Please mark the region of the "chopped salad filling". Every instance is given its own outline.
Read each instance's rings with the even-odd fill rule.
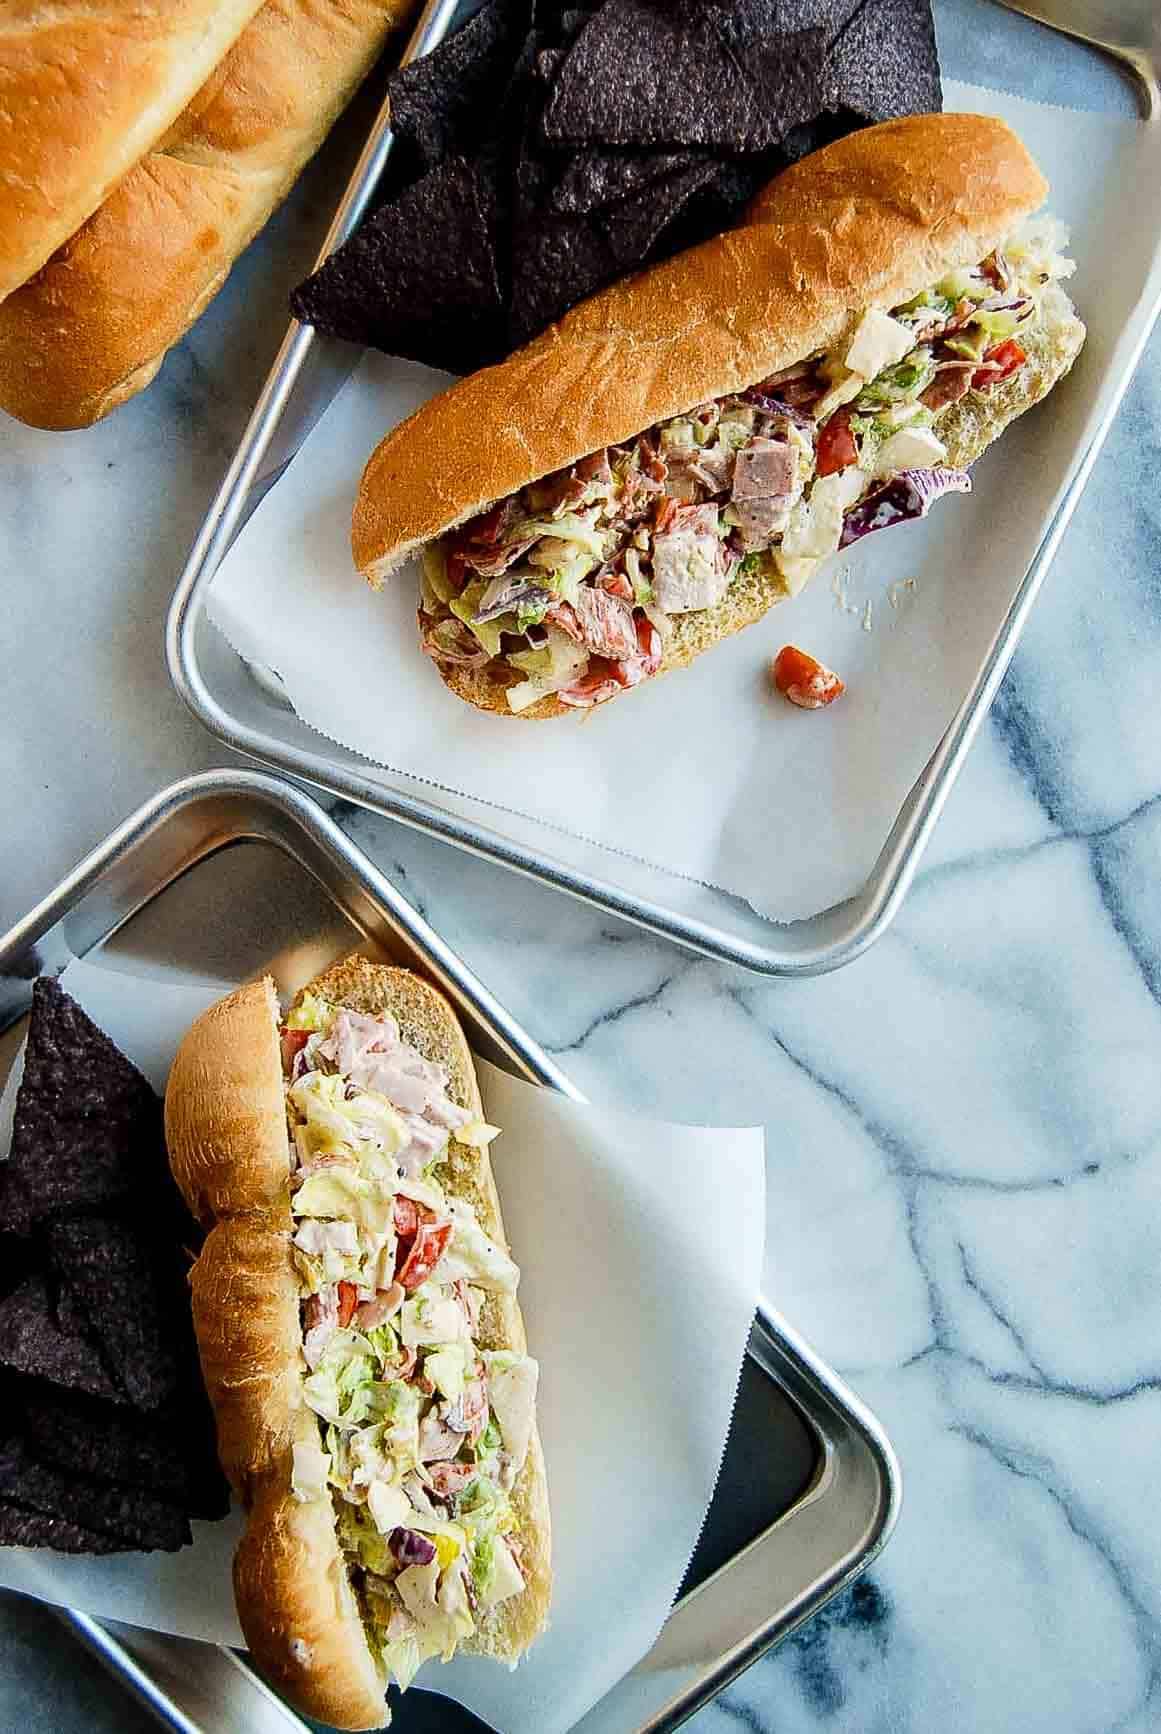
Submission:
[[[507,690],[507,704],[517,713],[552,695],[568,706],[588,709],[658,671],[672,616],[715,607],[741,576],[758,573],[795,595],[823,559],[871,532],[924,515],[943,493],[970,491],[967,472],[949,466],[938,424],[951,406],[970,394],[985,394],[1025,364],[1021,337],[1043,321],[1058,280],[1072,274],[1064,225],[1045,215],[1030,220],[976,266],[958,270],[890,312],[869,308],[839,351],[819,352],[738,394],[715,399],[531,484],[424,548],[419,621],[424,647],[436,661],[520,676]]]
[[[423,1661],[436,1654],[447,1660],[489,1609],[524,1589],[510,1495],[527,1457],[533,1425],[538,1366],[528,1355],[481,1347],[490,1296],[514,1293],[520,1274],[505,1250],[488,1237],[469,1201],[447,1195],[439,1177],[450,1141],[483,1148],[497,1132],[448,1096],[448,1074],[401,1038],[398,1024],[330,1005],[308,993],[286,1019],[281,1034],[291,1164],[292,1254],[300,1282],[304,1397],[318,1419],[318,1439],[294,1448],[292,1491],[299,1500],[332,1499],[338,1534],[372,1648],[388,1677],[406,1688]]]

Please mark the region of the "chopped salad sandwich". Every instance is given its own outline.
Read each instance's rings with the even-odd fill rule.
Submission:
[[[354,518],[355,559],[374,585],[414,550],[421,558],[420,639],[449,686],[481,708],[537,718],[600,705],[663,670],[678,666],[800,590],[825,559],[869,534],[925,515],[945,494],[970,492],[968,465],[1011,419],[1040,398],[1069,367],[1085,336],[1061,285],[1073,269],[1062,224],[1036,212],[1047,189],[1023,147],[999,121],[952,114],[892,122],[826,148],[773,182],[752,206],[745,226],[595,298],[510,361],[459,383],[388,435],[367,466]],[[452,448],[466,472],[453,484],[442,455]],[[470,427],[489,433],[464,454]]]
[[[535,1417],[538,1364],[528,1354],[515,1294],[520,1274],[507,1248],[486,1150],[497,1129],[485,1124],[467,1045],[447,1002],[412,974],[354,958],[321,976],[280,1021],[269,982],[242,989],[199,1019],[177,1055],[167,1095],[167,1133],[174,1172],[193,1209],[214,1225],[193,1276],[194,1318],[225,1469],[248,1508],[248,1527],[236,1559],[235,1586],[242,1627],[259,1666],[306,1712],[345,1728],[382,1727],[387,1683],[406,1687],[425,1661],[467,1648],[514,1662],[546,1622],[551,1575],[547,1493]]]

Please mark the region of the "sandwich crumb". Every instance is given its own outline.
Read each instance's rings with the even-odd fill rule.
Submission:
[[[916,593],[918,588],[918,582],[915,576],[893,582],[887,589],[887,599],[892,609],[898,611],[907,593]]]

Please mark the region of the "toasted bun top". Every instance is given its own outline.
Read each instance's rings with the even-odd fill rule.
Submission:
[[[853,134],[781,173],[752,203],[741,226],[593,296],[508,360],[456,382],[389,433],[368,460],[356,502],[351,533],[354,561],[371,584],[380,584],[417,548],[530,482],[704,401],[738,391],[838,340],[856,313],[870,305],[895,306],[952,269],[977,262],[1044,200],[1048,186],[1020,140],[999,120],[968,114],[936,114],[897,120]]]
[[[0,9],[0,299],[21,284],[90,216],[111,189],[163,135],[256,12],[261,0],[120,0],[114,5],[87,0],[51,5],[12,0]]]

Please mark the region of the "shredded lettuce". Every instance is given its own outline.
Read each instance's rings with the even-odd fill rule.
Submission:
[[[994,293],[994,285],[981,275],[975,267],[963,267],[948,273],[936,286],[936,292],[948,298],[952,305],[963,299],[979,301],[986,299]]]
[[[286,1029],[297,1031],[322,1032],[329,1028],[334,1016],[334,1007],[324,1000],[309,992],[304,992],[298,1004],[288,1014],[285,1020]]]
[[[426,1355],[423,1368],[425,1376],[434,1384],[441,1395],[451,1402],[458,1400],[463,1394],[467,1367],[467,1347],[462,1343],[440,1344]]]
[[[898,363],[886,369],[862,388],[856,399],[857,409],[862,410],[914,399],[930,384],[935,375],[935,364],[929,353],[916,349]]]
[[[605,533],[595,527],[600,508],[592,508],[584,516],[569,512],[556,519],[543,520],[529,519],[514,526],[512,537],[521,541],[543,538],[558,542],[575,544],[599,562],[605,556]]]
[[[393,1234],[394,1199],[389,1192],[344,1165],[336,1164],[310,1174],[295,1193],[290,1204],[296,1217],[343,1218],[353,1221],[362,1232],[377,1236]]]
[[[445,552],[437,541],[424,546],[421,556],[422,575],[435,598],[448,605],[456,595],[447,575]]]
[[[450,611],[466,625],[491,658],[501,653],[501,633],[516,631],[516,617],[514,613],[503,614],[489,621],[477,622],[472,618],[478,611],[489,580],[480,579],[469,583],[459,597],[451,597],[448,604]]]
[[[391,1321],[385,1320],[366,1331],[366,1336],[378,1358],[381,1368],[392,1366],[399,1360],[399,1340]]]
[[[310,1071],[291,1085],[287,1093],[290,1106],[303,1123],[294,1127],[294,1136],[304,1166],[325,1155],[358,1159],[368,1144],[377,1152],[394,1155],[410,1141],[405,1123],[386,1098],[371,1091],[359,1091],[348,1097],[345,1081],[340,1075]]]

